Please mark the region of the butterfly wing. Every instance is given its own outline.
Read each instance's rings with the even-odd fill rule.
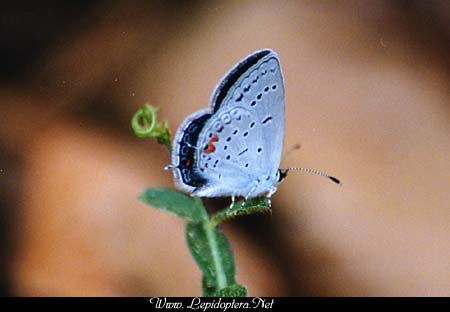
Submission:
[[[210,109],[205,109],[193,113],[187,117],[180,126],[175,134],[173,143],[171,160],[172,164],[168,168],[173,169],[174,180],[177,188],[186,192],[192,192],[195,188],[203,186],[207,182],[199,173],[196,155],[196,148],[200,132],[203,128],[206,122],[212,116]]]
[[[229,72],[213,93],[212,100],[213,114],[206,122],[198,137],[196,154],[198,174],[207,182],[196,188],[196,194],[200,196],[225,196],[234,195],[247,196],[253,189],[257,190],[253,195],[270,191],[276,182],[276,174],[280,163],[284,134],[285,119],[284,110],[284,85],[279,60],[276,54],[269,49],[256,52],[245,59]],[[254,184],[262,177],[267,177],[267,182],[257,189]]]
[[[242,79],[242,77],[248,74],[250,68],[254,67],[265,57],[269,55],[274,55],[276,58],[276,54],[272,50],[268,49],[263,49],[265,50],[256,51],[250,55],[245,58],[237,64],[222,78],[220,82],[216,87],[212,94],[210,102],[212,108],[214,112],[218,111],[222,104],[229,102],[230,91],[233,91],[237,85],[239,85],[238,80]]]

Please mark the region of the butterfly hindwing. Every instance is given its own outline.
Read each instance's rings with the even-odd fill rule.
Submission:
[[[200,175],[207,181],[205,187],[214,188],[215,192],[219,191],[228,195],[238,195],[237,190],[245,189],[251,181],[256,179],[256,173],[261,170],[261,161],[264,157],[264,154],[257,155],[253,145],[254,142],[259,142],[263,136],[261,132],[257,127],[257,117],[248,110],[241,107],[231,107],[233,108],[224,109],[217,113],[212,121],[206,124],[200,137],[199,143],[202,148],[197,150],[198,166],[200,171]]]
[[[172,165],[174,168],[174,176],[177,187],[183,191],[192,192],[197,187],[204,185],[207,181],[200,175],[199,175],[196,156],[196,148],[200,132],[203,128],[206,122],[211,116],[209,109],[197,111],[186,118],[179,128],[175,135],[172,153]]]

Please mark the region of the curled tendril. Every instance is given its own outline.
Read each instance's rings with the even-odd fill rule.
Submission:
[[[162,144],[166,146],[170,153],[172,149],[171,142],[171,138],[170,131],[168,126],[168,122],[165,120],[158,122],[157,119],[157,114],[160,109],[149,104],[144,104],[133,116],[131,121],[131,125],[135,135],[140,138],[157,138],[158,143]]]

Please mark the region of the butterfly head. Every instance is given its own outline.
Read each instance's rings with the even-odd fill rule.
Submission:
[[[277,177],[278,183],[279,185],[287,176],[287,172],[288,174],[289,169],[278,169],[277,173]]]

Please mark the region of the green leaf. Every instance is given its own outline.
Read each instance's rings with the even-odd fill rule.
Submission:
[[[214,215],[211,220],[212,224],[215,225],[223,221],[242,215],[247,215],[257,213],[271,212],[271,208],[269,206],[269,199],[265,197],[258,197],[256,198],[252,198],[245,201],[243,200],[237,202],[231,207],[221,211]]]
[[[221,289],[231,285],[235,284],[235,271],[234,258],[229,244],[222,232],[208,222],[198,223],[189,222],[186,228],[186,235],[188,246],[193,257],[202,272],[204,277],[203,284],[204,296],[210,294],[215,290]]]
[[[245,287],[241,285],[237,284],[235,284],[221,289],[214,294],[215,297],[246,297],[247,295],[247,291]]]
[[[206,212],[200,200],[197,200],[181,192],[168,188],[149,188],[142,193],[139,197],[140,200],[145,203],[159,209],[170,213],[193,222],[201,222],[206,214]]]
[[[211,297],[215,296],[216,290],[217,290],[214,286],[208,285],[208,284],[204,275],[202,278],[202,284],[203,296],[206,297]]]

